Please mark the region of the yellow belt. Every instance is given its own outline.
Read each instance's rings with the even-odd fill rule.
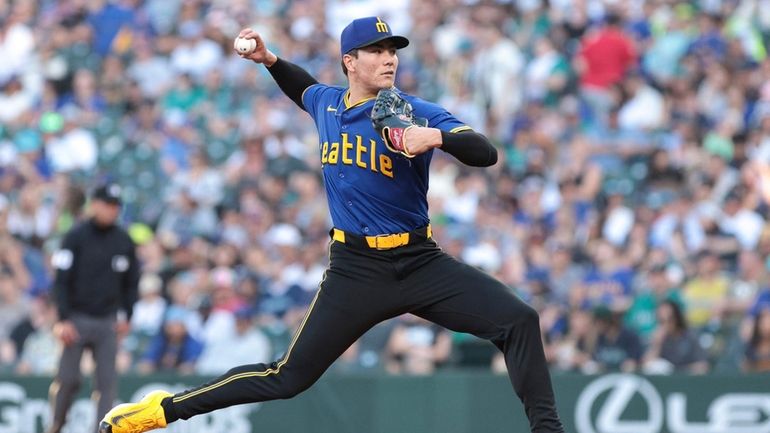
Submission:
[[[363,237],[370,248],[380,250],[388,250],[408,244],[410,239],[410,232],[404,233],[388,234],[373,236],[365,236]],[[333,240],[345,243],[346,241],[346,235],[344,231],[334,228],[332,236]],[[426,234],[428,238],[432,238],[432,230],[430,225],[427,225]]]

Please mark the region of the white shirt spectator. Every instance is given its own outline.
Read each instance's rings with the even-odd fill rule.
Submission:
[[[444,202],[444,212],[458,222],[465,223],[471,223],[475,220],[480,199],[479,194],[475,191],[469,190],[456,196],[452,199]]]
[[[434,155],[430,169],[430,187],[428,191],[428,195],[429,199],[435,199],[444,202],[451,201],[456,196],[455,181],[459,170],[456,164],[450,161],[442,155]]]
[[[698,217],[694,212],[690,212],[684,219],[680,219],[676,214],[672,213],[664,214],[653,223],[650,230],[650,242],[652,247],[661,248],[668,250],[675,232],[680,224],[684,237],[684,241],[688,251],[693,252],[698,251],[703,245],[706,239],[706,235]]]
[[[68,172],[74,170],[91,170],[96,166],[98,153],[98,149],[96,139],[91,131],[82,128],[76,127],[66,132],[62,135],[51,140],[46,143],[46,152],[53,169],[58,172]]]
[[[207,341],[204,350],[196,364],[196,373],[204,375],[215,375],[222,374],[234,366],[258,363],[268,363],[272,361],[272,351],[270,342],[263,332],[255,328],[251,328],[243,333],[236,333],[230,336],[221,337]]]
[[[526,93],[529,98],[537,100],[541,99],[547,94],[548,88],[548,81],[555,66],[559,63],[560,57],[557,51],[552,50],[534,58],[528,65],[526,71],[526,80],[527,84]]]
[[[8,167],[13,165],[17,163],[19,159],[19,153],[15,144],[10,140],[0,140],[0,167]]]
[[[153,334],[158,332],[163,320],[163,315],[165,311],[167,303],[162,297],[156,296],[144,298],[136,302],[133,309],[133,314],[131,318],[131,328],[142,333]]]
[[[139,285],[139,289],[140,299],[135,303],[131,320],[131,330],[147,335],[153,335],[157,333],[162,325],[167,304],[166,300],[160,296],[162,281],[156,274],[145,274],[140,278]]]
[[[318,282],[322,280],[326,267],[318,263],[312,264],[308,269],[300,263],[292,263],[284,268],[280,274],[280,284],[284,284],[287,286],[297,285],[305,291],[315,291],[318,287]]]
[[[632,98],[625,103],[618,112],[618,121],[621,128],[627,130],[650,130],[658,128],[663,124],[664,118],[664,100],[662,96],[658,91],[647,85],[643,85],[637,91]]]
[[[20,73],[26,69],[32,60],[35,48],[35,42],[33,33],[31,29],[22,23],[17,23],[10,26],[6,31],[4,35],[0,33],[0,60],[0,82],[7,80],[11,75]]]
[[[265,155],[272,159],[280,156],[285,153],[299,159],[303,159],[307,156],[308,150],[308,146],[295,135],[291,133],[279,137],[278,135],[271,135],[265,138],[264,145]],[[284,119],[283,121],[284,125],[288,119]]]
[[[455,115],[458,119],[462,119],[465,124],[471,127],[475,131],[484,134],[486,133],[486,128],[487,116],[485,110],[481,107],[473,103],[471,94],[467,93],[456,95],[449,93],[445,93],[440,100],[439,104]],[[467,89],[463,88],[462,90],[464,93]]]
[[[483,243],[466,248],[462,253],[462,260],[469,265],[480,268],[489,273],[494,273],[498,271],[502,264],[502,256],[498,248],[490,242],[481,242]]]
[[[472,26],[468,17],[458,9],[458,13],[450,13],[444,24],[437,27],[432,33],[432,41],[435,49],[440,58],[446,61],[452,60],[458,53],[463,42],[470,39],[470,30]]]
[[[21,189],[15,203],[10,207],[7,222],[7,228],[9,232],[23,239],[29,240],[34,237],[44,239],[50,235],[54,227],[56,219],[56,213],[55,204],[52,196],[46,194],[40,189],[28,186]]]
[[[1,87],[5,86],[4,91],[0,93],[0,122],[5,123],[16,121],[22,115],[28,112],[33,106],[36,100],[37,95],[27,82],[18,77],[12,78],[17,84],[10,84],[0,81],[0,83],[5,83]]]
[[[36,375],[52,375],[56,373],[62,348],[60,343],[50,328],[43,328],[35,331],[26,339],[20,356],[18,369],[20,373]]]
[[[43,239],[51,235],[56,216],[56,210],[51,206],[42,204],[36,208],[32,214],[26,213],[16,207],[12,207],[9,211],[7,223],[7,228],[9,232],[26,239],[37,237]]]
[[[302,236],[298,228],[294,225],[283,223],[279,223],[270,227],[264,236],[264,240],[269,244],[275,246],[280,246],[297,247],[301,244]]]
[[[492,111],[500,121],[509,121],[513,114],[519,107],[522,101],[521,75],[525,65],[525,60],[519,48],[514,41],[503,36],[497,28],[489,28],[484,30],[487,46],[483,47],[474,61],[474,82],[477,95],[481,98],[480,102],[489,104]]]
[[[184,41],[171,52],[171,64],[174,70],[180,73],[186,73],[191,75],[195,79],[199,81],[212,69],[218,67],[223,58],[223,53],[221,47],[215,42],[202,36],[202,30],[198,23],[190,22],[182,23],[180,30],[183,40]]]
[[[635,220],[634,213],[631,209],[625,206],[618,206],[610,211],[602,228],[602,233],[603,237],[615,246],[622,246],[625,242],[633,226]]]
[[[230,311],[219,309],[214,309],[204,322],[200,316],[196,315],[196,323],[187,324],[190,335],[202,342],[207,346],[221,339],[230,338],[236,334],[235,325],[235,320],[234,315]]]
[[[22,114],[28,111],[32,106],[34,102],[32,96],[33,95],[20,91],[9,95],[5,94],[0,94],[0,122],[6,123],[14,121]]]
[[[131,63],[127,70],[128,76],[137,82],[144,96],[159,98],[166,89],[170,86],[174,79],[174,75],[171,69],[167,58],[160,56],[151,55],[147,57],[138,59]]]
[[[723,214],[719,222],[720,228],[726,233],[731,234],[736,237],[742,248],[746,250],[753,250],[756,246],[760,238],[764,224],[764,219],[757,213],[752,210],[743,208],[733,215]]]

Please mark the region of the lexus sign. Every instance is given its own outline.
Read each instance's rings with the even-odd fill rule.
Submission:
[[[578,433],[659,433],[665,431],[672,433],[770,433],[770,393],[723,393],[711,401],[705,414],[695,415],[697,419],[706,419],[706,421],[688,421],[687,414],[688,395],[681,392],[672,392],[667,395],[661,395],[652,383],[642,377],[624,374],[613,374],[598,378],[586,386],[579,396],[575,409],[575,422]],[[624,414],[634,399],[640,399],[647,416],[624,419]]]

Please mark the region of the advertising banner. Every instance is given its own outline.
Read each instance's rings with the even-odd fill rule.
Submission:
[[[233,407],[172,424],[166,431],[170,433],[250,433],[254,432],[303,433],[504,433],[529,431],[521,404],[516,398],[507,377],[483,372],[455,372],[423,377],[398,377],[374,375],[346,376],[327,376],[308,391],[294,399]],[[579,433],[770,433],[770,376],[642,376],[622,374],[600,376],[555,376],[554,380],[560,412],[568,431]],[[50,413],[47,396],[51,378],[0,376],[0,433],[41,433],[48,424]],[[123,376],[120,381],[120,401],[135,401],[151,390],[159,388],[177,392],[210,379],[191,376]],[[86,380],[77,401],[70,412],[65,433],[94,433],[95,407],[89,397],[90,383]]]

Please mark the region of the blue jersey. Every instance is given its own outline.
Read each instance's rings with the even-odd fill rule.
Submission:
[[[427,199],[429,168],[433,150],[411,158],[389,151],[378,133],[374,130],[369,116],[373,105],[374,98],[366,99],[351,106],[348,98],[349,94],[346,88],[315,84],[305,90],[302,97],[304,107],[314,120],[319,134],[319,153],[330,212],[334,226],[346,232],[362,235],[374,235],[406,232],[429,224]],[[398,91],[412,105],[415,116],[428,119],[428,126],[451,132],[456,132],[470,129],[442,107]]]

